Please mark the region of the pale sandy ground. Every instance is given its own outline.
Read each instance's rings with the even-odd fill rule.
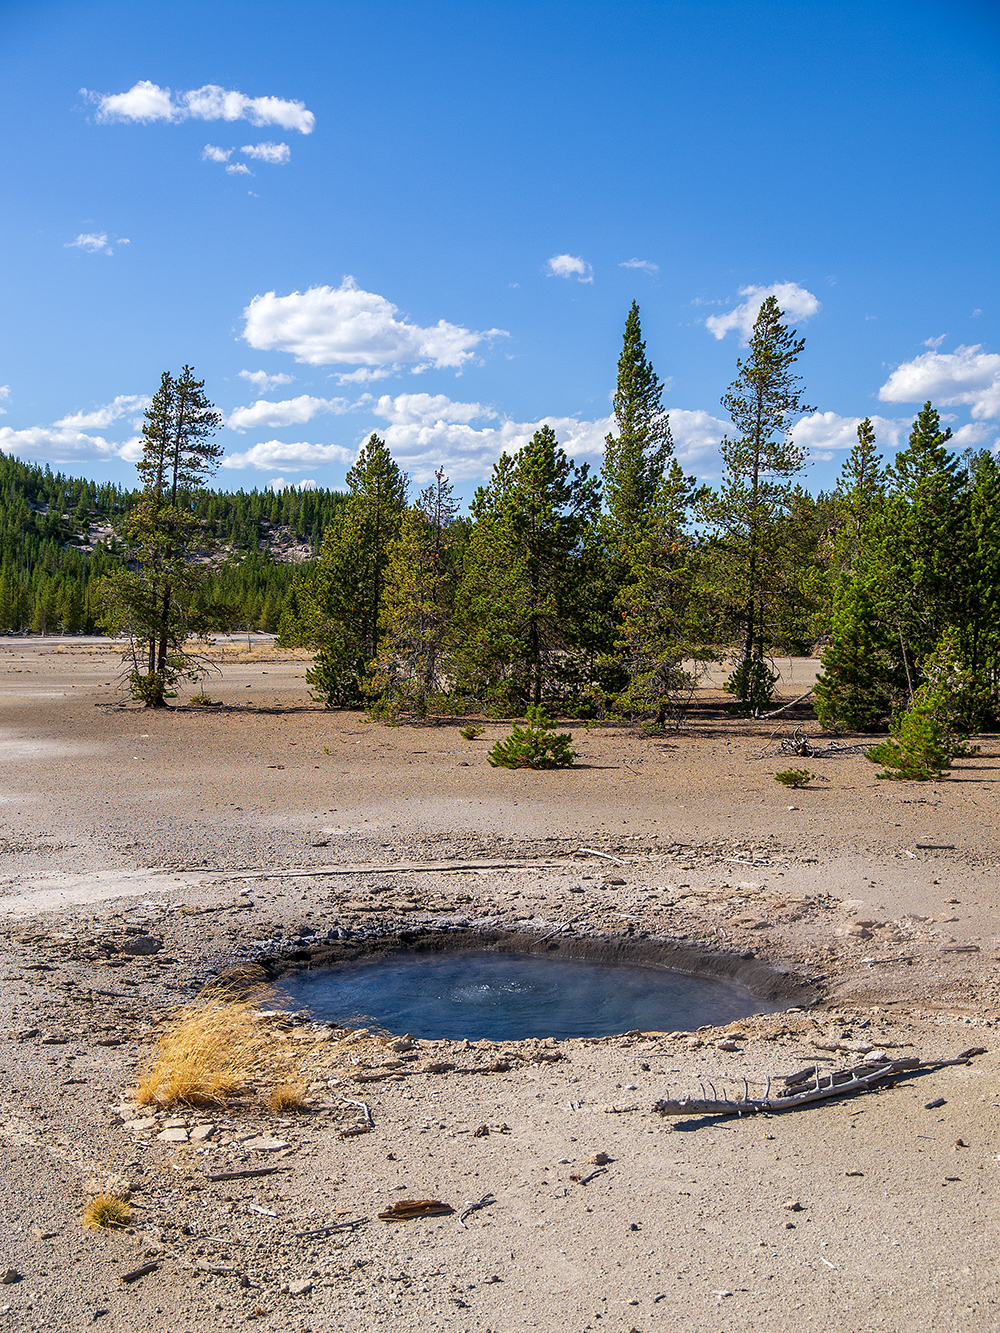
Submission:
[[[682,736],[655,740],[574,725],[580,766],[557,774],[490,770],[483,753],[503,724],[470,745],[452,727],[388,728],[314,707],[303,684],[304,663],[279,660],[265,647],[229,660],[209,690],[226,709],[155,714],[115,706],[115,659],[97,647],[0,642],[0,1055],[3,1224],[0,1263],[21,1277],[0,1289],[0,1327],[179,1331],[249,1327],[302,1330],[400,1328],[509,1333],[515,1330],[820,1330],[1000,1329],[997,1248],[997,898],[996,737],[939,784],[882,783],[862,756],[805,762],[821,781],[793,794],[776,785],[767,736],[788,718],[748,726],[716,713],[699,714]],[[465,1067],[497,1060],[496,1049],[417,1043],[417,1062],[366,1073],[374,1055],[316,1089],[316,1109],[290,1122],[244,1107],[214,1117],[207,1140],[164,1143],[126,1097],[155,1020],[215,969],[245,957],[253,940],[337,928],[472,925],[484,918],[543,935],[570,921],[575,936],[678,939],[791,967],[823,989],[820,1005],[715,1031],[544,1045],[501,1043],[511,1070],[481,1075],[421,1072],[437,1059]],[[758,1080],[819,1060],[850,1064],[848,1044],[935,1059],[986,1046],[973,1063],[901,1079],[894,1088],[779,1116],[664,1121],[650,1110],[657,1097],[696,1090],[699,1079]],[[235,878],[258,869],[451,858],[559,862],[557,869],[347,877]],[[85,1233],[79,1225],[88,1179],[121,1172],[133,1184],[137,1225],[124,1234]],[[436,1197],[457,1205],[491,1191],[497,1201],[459,1225],[455,1216],[384,1225],[374,1215],[396,1197]],[[344,1095],[368,1101],[374,1132],[340,1139]],[[288,1173],[212,1184],[204,1172],[277,1161]],[[290,1234],[336,1218],[371,1219],[349,1234],[310,1242]],[[115,949],[147,931],[165,943],[160,954],[129,960]],[[607,1170],[584,1187],[571,1179],[597,1150],[612,1156]],[[805,690],[813,664],[792,663],[786,696]],[[261,1131],[289,1145],[271,1153],[240,1142]],[[160,1268],[129,1286],[118,1275],[155,1258]],[[570,853],[582,845],[617,855],[625,867]]]

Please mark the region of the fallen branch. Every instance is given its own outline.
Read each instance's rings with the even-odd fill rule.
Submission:
[[[366,1127],[370,1130],[374,1129],[374,1123],[369,1106],[363,1102],[350,1099],[345,1097],[339,1099],[346,1104],[362,1111]]]
[[[125,1283],[130,1283],[155,1271],[159,1268],[159,1261],[153,1261],[143,1265],[136,1269],[121,1275],[121,1281]]]
[[[570,855],[578,855],[585,854],[593,856],[613,862],[618,865],[626,865],[626,862],[612,855],[604,853],[590,848],[581,847],[574,850]]]
[[[340,1231],[349,1230],[368,1221],[367,1216],[340,1223],[333,1223],[316,1228],[292,1233],[293,1238],[308,1239],[320,1238]]]
[[[265,1176],[275,1173],[289,1171],[293,1168],[282,1166],[267,1166],[269,1167],[249,1168],[229,1171],[218,1173],[206,1173],[209,1180],[215,1182],[233,1180],[246,1177],[256,1177]]]
[[[572,866],[573,862],[531,862],[517,860],[513,861],[484,861],[378,864],[366,863],[346,865],[272,869],[243,872],[218,871],[209,873],[228,880],[333,876],[372,874],[407,874],[509,869],[532,870],[564,869]]]
[[[466,1202],[463,1206],[459,1214],[458,1219],[459,1224],[464,1228],[465,1226],[465,1219],[473,1212],[495,1203],[496,1201],[492,1193],[488,1193],[475,1202]]]
[[[785,1111],[822,1100],[860,1092],[900,1074],[967,1063],[976,1055],[983,1053],[985,1048],[970,1048],[953,1059],[925,1063],[917,1059],[887,1060],[823,1074],[816,1065],[784,1080],[784,1086],[775,1095],[771,1095],[771,1078],[768,1078],[764,1098],[751,1098],[745,1078],[743,1096],[739,1098],[719,1097],[711,1083],[712,1096],[708,1097],[702,1084],[700,1098],[664,1099],[657,1101],[652,1108],[662,1116],[693,1115],[738,1115]]]
[[[760,720],[767,720],[784,712],[807,699],[813,692],[814,687],[812,687],[803,694],[775,710],[761,716]]]

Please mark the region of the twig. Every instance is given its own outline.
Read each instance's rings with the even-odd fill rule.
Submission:
[[[274,1173],[291,1171],[292,1167],[280,1166],[269,1166],[257,1168],[251,1168],[215,1173],[206,1173],[209,1180],[215,1182],[233,1180],[246,1177],[255,1177],[266,1176]]]
[[[369,1220],[366,1216],[341,1223],[333,1223],[313,1229],[292,1233],[292,1237],[306,1239],[319,1238],[340,1231],[349,1230]]]
[[[780,714],[808,698],[813,692],[814,687],[810,687],[806,692],[797,698],[787,703],[781,707],[766,714],[761,715],[760,720],[767,720]]]
[[[581,847],[574,850],[571,855],[587,854],[613,862],[618,865],[626,865],[626,862],[612,855],[601,852],[590,848]]]
[[[495,1203],[496,1201],[492,1193],[488,1193],[476,1201],[465,1203],[458,1216],[459,1223],[464,1229],[465,1225],[465,1219],[473,1212]]]
[[[600,1167],[586,1176],[581,1178],[576,1182],[582,1186],[586,1185],[599,1175],[607,1173],[607,1167]]]
[[[516,861],[488,861],[413,863],[400,863],[381,865],[366,863],[337,866],[319,866],[295,868],[265,869],[246,872],[215,871],[208,873],[230,880],[270,878],[335,876],[369,874],[426,873],[507,869],[538,870],[563,869],[574,864],[570,862],[530,862],[520,860]]]
[[[368,1129],[374,1129],[374,1123],[369,1106],[363,1102],[350,1099],[345,1097],[340,1097],[341,1101],[362,1111],[365,1123]]]
[[[572,918],[568,921],[561,924],[551,931],[539,938],[535,943],[541,943],[553,937],[574,924],[588,913],[585,911]]]
[[[125,1274],[120,1275],[122,1283],[130,1283],[149,1274],[158,1269],[159,1265],[159,1261],[152,1261],[142,1266]]]

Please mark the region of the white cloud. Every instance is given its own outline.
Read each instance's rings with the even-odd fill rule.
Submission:
[[[804,320],[819,312],[820,303],[814,295],[796,283],[779,283],[764,287],[750,286],[740,288],[740,294],[748,299],[725,314],[709,316],[705,322],[707,328],[719,341],[730,331],[738,331],[743,341],[749,340],[761,306],[767,297],[775,296],[781,309],[788,318],[794,320]]]
[[[240,432],[261,427],[279,427],[307,422],[321,413],[344,413],[352,410],[352,404],[343,398],[327,399],[306,395],[301,395],[293,399],[278,401],[259,400],[251,406],[238,408],[231,413],[226,422],[227,426]]]
[[[287,483],[284,477],[273,477],[267,483],[267,488],[274,492],[279,492],[285,489],[290,485],[295,489],[300,491],[313,490],[317,489],[318,482],[314,479],[304,479],[294,483]]]
[[[253,174],[245,164],[242,163],[228,164],[225,169],[228,174],[251,176]]]
[[[110,442],[102,437],[90,435],[73,428],[37,426],[17,430],[10,427],[0,427],[0,452],[33,460],[60,463],[73,463],[83,460],[104,460],[120,456],[121,446]]]
[[[110,255],[114,253],[106,232],[99,233],[81,233],[72,241],[64,244],[64,248],[79,248],[88,253],[104,253]]]
[[[292,383],[295,377],[282,373],[272,375],[262,370],[250,371],[244,369],[238,372],[240,378],[244,379],[254,385],[258,392],[265,393],[276,387]]]
[[[549,276],[556,276],[567,278],[576,277],[579,282],[590,283],[594,280],[592,266],[581,258],[566,254],[560,254],[550,258],[547,262],[547,271]]]
[[[241,469],[251,467],[261,470],[272,470],[276,467],[299,471],[316,466],[338,464],[351,465],[356,457],[356,451],[332,444],[328,445],[273,440],[256,444],[246,451],[227,455],[222,461],[222,468]]]
[[[936,337],[931,337],[924,340],[923,345],[929,348],[935,349],[939,348],[946,339],[947,335],[943,334]]]
[[[315,365],[342,364],[383,369],[416,362],[415,368],[459,368],[475,358],[473,349],[489,337],[506,336],[502,330],[474,331],[443,321],[426,328],[396,317],[399,309],[385,298],[359,288],[352,277],[346,277],[339,288],[321,286],[279,297],[273,292],[255,296],[244,312],[246,321],[243,338],[257,350],[278,350],[292,353],[299,362]]]
[[[219,163],[226,163],[234,150],[233,148],[225,149],[211,145],[205,145],[201,155],[203,160]]]
[[[0,388],[0,403],[9,401],[10,393],[10,385],[2,385]],[[6,408],[0,406],[0,415],[6,414]]]
[[[82,411],[66,416],[53,423],[54,428],[73,428],[78,430],[95,429],[102,429],[124,416],[137,412],[142,412],[150,405],[151,397],[144,395],[118,395],[111,403],[105,404],[88,412]]]
[[[102,95],[80,90],[83,95],[98,102],[97,119],[99,123],[127,121],[143,123],[162,121],[173,123],[189,119],[236,121],[245,120],[256,126],[274,125],[306,134],[312,133],[316,117],[300,102],[268,96],[252,98],[236,91],[209,84],[195,90],[174,93],[147,80],[141,80],[125,93]]]
[[[276,165],[286,164],[290,159],[290,148],[286,143],[263,142],[255,145],[245,145],[239,150],[242,154],[253,159]]]
[[[832,411],[814,413],[801,418],[792,428],[792,438],[796,445],[807,450],[811,456],[828,460],[833,457],[829,450],[849,450],[857,444],[857,429],[863,419],[858,416],[842,416]],[[912,417],[893,419],[875,415],[869,417],[875,430],[877,446],[880,451],[892,452],[901,447],[912,424]]]
[[[379,398],[373,409],[374,413],[394,425],[407,425],[414,424],[427,425],[458,422],[466,424],[477,419],[491,419],[497,416],[495,411],[479,403],[467,403],[454,401],[442,394],[417,393],[394,396],[384,395]]]
[[[652,275],[659,272],[659,265],[651,261],[643,260],[636,258],[621,262],[619,266],[624,268],[644,271]]]
[[[969,406],[974,420],[994,419],[1000,417],[1000,354],[984,352],[980,345],[960,346],[951,354],[931,350],[896,368],[879,391],[879,400],[887,402],[919,402],[931,400],[938,406]]]

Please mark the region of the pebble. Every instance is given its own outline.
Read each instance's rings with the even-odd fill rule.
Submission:
[[[803,1210],[803,1205],[798,1199],[790,1198],[785,1200],[782,1206],[785,1210],[795,1212]]]
[[[150,956],[160,951],[163,947],[163,941],[150,936],[140,935],[127,940],[119,946],[119,951],[132,956]]]
[[[0,1284],[7,1285],[17,1282],[21,1280],[21,1274],[15,1269],[10,1267],[0,1271]]]
[[[194,1127],[190,1132],[190,1137],[191,1141],[202,1142],[211,1138],[215,1131],[215,1126],[212,1124],[201,1124]]]
[[[249,1149],[265,1152],[273,1152],[289,1148],[291,1145],[287,1142],[269,1135],[261,1135],[245,1140],[243,1146]]]
[[[299,1280],[289,1284],[288,1290],[290,1295],[295,1296],[304,1296],[310,1294],[313,1289],[313,1282],[306,1280]]]
[[[125,1127],[134,1133],[145,1133],[151,1131],[157,1124],[155,1117],[149,1117],[125,1122]]]
[[[607,1165],[612,1159],[607,1153],[600,1151],[590,1156],[587,1160],[588,1164],[599,1166]]]
[[[188,1130],[181,1128],[172,1128],[161,1131],[156,1137],[158,1141],[166,1143],[184,1143],[188,1142]]]

